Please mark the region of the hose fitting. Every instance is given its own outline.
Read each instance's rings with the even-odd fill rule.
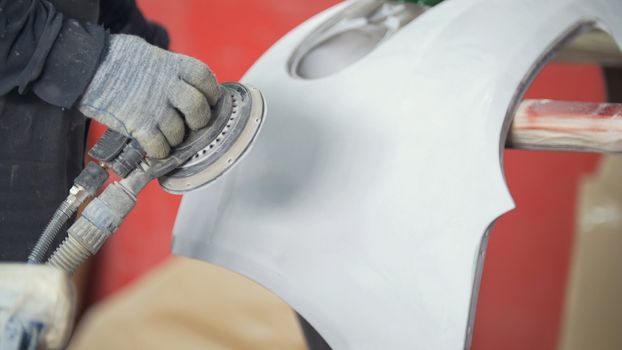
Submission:
[[[100,166],[91,161],[82,171],[74,181],[74,185],[71,188],[67,197],[61,204],[44,230],[28,258],[28,264],[34,264],[41,263],[44,259],[55,239],[62,228],[77,211],[80,206],[88,199],[93,197],[98,190],[108,177],[108,173]]]
[[[67,273],[72,273],[90,256],[96,254],[104,243],[116,230],[120,225],[125,217],[135,205],[136,196],[117,181],[107,187],[105,191],[88,205],[80,217],[68,230],[68,236],[52,255],[48,261],[49,265],[64,269]]]

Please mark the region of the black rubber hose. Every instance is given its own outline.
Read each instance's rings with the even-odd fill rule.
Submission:
[[[77,210],[77,207],[69,204],[66,200],[62,202],[43,232],[28,258],[28,264],[35,264],[42,263],[46,255],[59,232]]]

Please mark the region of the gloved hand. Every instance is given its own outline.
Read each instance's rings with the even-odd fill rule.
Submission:
[[[73,327],[76,300],[70,276],[55,268],[45,265],[35,265],[0,263],[0,349],[64,349]]]
[[[78,107],[83,114],[104,124],[114,130],[136,139],[150,157],[163,158],[169,154],[171,147],[183,142],[186,126],[194,130],[206,126],[210,118],[210,106],[214,106],[222,94],[216,79],[207,66],[201,62],[193,58],[163,50],[147,43],[140,37],[119,34],[111,36],[109,52],[100,65],[81,100]]]

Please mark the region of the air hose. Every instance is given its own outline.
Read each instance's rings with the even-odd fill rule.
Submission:
[[[28,258],[28,263],[33,264],[42,263],[46,256],[50,247],[63,227],[76,212],[85,200],[92,198],[108,177],[108,173],[100,166],[91,161],[82,171],[74,181],[74,184],[69,191],[67,198],[63,201],[55,212],[52,218],[44,230]]]

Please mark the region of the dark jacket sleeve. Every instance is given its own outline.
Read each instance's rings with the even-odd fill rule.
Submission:
[[[134,0],[100,0],[100,23],[113,34],[122,33],[140,36],[148,42],[161,48],[168,49],[169,41],[168,33],[163,27],[153,22],[147,20],[137,6]]]
[[[41,99],[56,106],[70,108],[84,92],[107,48],[107,34],[103,27],[91,24],[83,24],[75,20],[65,18],[46,0],[0,0],[0,97],[17,88],[21,94],[32,91]]]

